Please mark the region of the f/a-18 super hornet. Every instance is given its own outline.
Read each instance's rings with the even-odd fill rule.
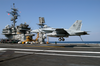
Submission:
[[[46,35],[50,37],[59,37],[58,41],[59,40],[60,41],[64,41],[65,40],[64,37],[68,38],[70,36],[80,36],[80,37],[82,41],[81,35],[90,35],[85,31],[81,31],[82,21],[83,20],[79,20],[75,21],[75,23],[68,29],[60,28],[56,28],[48,27],[47,25],[43,25],[43,27],[39,29],[33,30],[30,32],[37,33],[41,32],[45,34],[43,35],[45,38]]]

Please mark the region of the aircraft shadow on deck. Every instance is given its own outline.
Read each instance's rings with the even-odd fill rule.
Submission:
[[[63,47],[90,47],[92,46],[84,45],[78,45],[80,46],[76,45],[66,45],[68,46],[64,45],[66,46],[60,46]]]

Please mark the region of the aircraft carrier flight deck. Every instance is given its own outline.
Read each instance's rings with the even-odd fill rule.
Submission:
[[[0,66],[100,66],[100,45],[98,44],[2,44],[4,43],[0,44]]]

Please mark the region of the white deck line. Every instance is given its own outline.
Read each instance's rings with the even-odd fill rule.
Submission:
[[[15,51],[15,53],[19,53],[32,54],[36,54],[43,55],[47,55],[60,56],[64,56],[77,57],[87,57],[96,58],[100,58],[100,56],[95,56],[83,55],[72,55],[66,54],[62,54],[50,53],[42,53],[30,52],[25,52],[19,51]]]
[[[16,50],[29,51],[36,51],[49,52],[59,52],[72,53],[91,53],[96,54],[100,54],[100,52],[87,51],[72,51],[60,50],[48,50],[36,49],[25,49],[13,48],[3,48],[1,49],[8,50]]]

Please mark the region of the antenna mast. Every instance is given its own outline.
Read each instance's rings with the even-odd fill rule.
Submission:
[[[15,3],[13,3],[13,7],[12,9],[11,7],[12,11],[7,13],[10,13],[13,17],[12,16],[11,21],[13,21],[13,25],[11,26],[15,27],[15,23],[18,22],[16,20],[18,16],[19,16],[17,12],[19,11],[15,8]]]

